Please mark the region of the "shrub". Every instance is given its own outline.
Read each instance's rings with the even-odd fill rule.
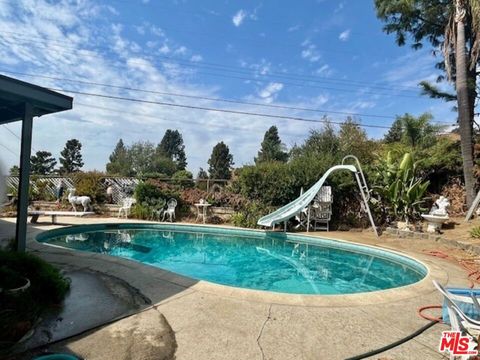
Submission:
[[[193,188],[194,187],[193,174],[190,172],[186,170],[181,170],[176,172],[175,172],[172,177],[173,183],[183,189],[189,188]]]
[[[151,218],[154,211],[160,209],[165,202],[172,198],[177,201],[177,217],[185,216],[190,213],[190,209],[182,200],[178,190],[156,179],[149,179],[144,182],[139,183],[136,187],[134,192],[137,203],[132,209],[132,216],[143,219],[147,219]]]
[[[414,221],[420,218],[420,213],[427,210],[423,206],[427,197],[425,197],[429,182],[424,180],[417,173],[417,165],[414,161],[411,153],[405,153],[400,161],[394,161],[392,153],[389,153],[386,159],[381,162],[377,169],[376,182],[374,189],[380,199],[380,204],[382,204],[393,218],[397,220]]]
[[[232,183],[231,188],[236,192],[249,199],[258,201],[267,205],[277,206],[282,205],[292,200],[296,194],[293,184],[293,177],[290,171],[288,164],[277,162],[270,162],[268,163],[262,163],[256,166],[245,166],[238,170],[238,176]]]
[[[31,283],[31,291],[34,298],[37,303],[46,306],[61,302],[69,289],[69,282],[61,275],[60,271],[36,256],[26,253],[21,253],[4,251],[0,251],[0,264],[4,267],[8,268],[30,279]]]
[[[30,254],[5,251],[0,251],[0,287],[13,288],[23,284],[23,278],[28,278],[30,281],[30,287],[26,290],[18,294],[2,294],[2,298],[0,316],[0,348],[7,347],[20,339],[33,325],[42,312],[51,306],[60,304],[69,290],[70,284],[61,274],[57,269],[39,258]]]
[[[257,201],[252,201],[246,204],[245,204],[243,208],[235,213],[232,217],[231,222],[236,226],[249,228],[253,228],[257,227],[257,222],[262,216],[266,215],[272,211],[272,207],[267,206]]]
[[[473,227],[470,231],[470,236],[473,238],[480,238],[480,226],[475,226],[477,227]]]
[[[74,178],[72,179],[76,190],[75,194],[78,196],[89,196],[94,204],[101,204],[105,202],[106,194],[106,190],[103,183],[104,174],[100,172],[94,171],[89,172],[81,172],[75,173]]]
[[[137,202],[137,204],[140,204],[147,201],[147,199],[152,199],[150,198],[156,199],[161,197],[162,193],[159,188],[148,180],[145,182],[140,182],[136,187],[134,192],[134,196]]]

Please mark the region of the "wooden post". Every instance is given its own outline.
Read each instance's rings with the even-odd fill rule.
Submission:
[[[30,159],[31,153],[33,109],[31,103],[25,103],[22,125],[20,161],[20,167],[18,193],[17,215],[16,224],[16,245],[18,252],[24,252],[26,248],[27,218],[28,218],[29,192]]]

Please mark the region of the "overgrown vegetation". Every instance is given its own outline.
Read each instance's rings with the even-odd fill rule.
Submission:
[[[374,186],[373,189],[378,201],[379,206],[383,207],[382,213],[387,215],[387,219],[394,220],[394,219],[401,220],[406,222],[419,220],[421,213],[427,211],[424,205],[427,199],[426,192],[429,185],[429,181],[425,181],[418,173],[417,165],[410,153],[406,153],[400,159],[395,159],[394,155],[390,151],[385,159],[381,159],[375,170]]]
[[[33,325],[40,314],[53,306],[57,306],[62,302],[70,287],[69,281],[54,267],[37,257],[27,253],[20,253],[5,251],[0,251],[0,288],[7,290],[21,286],[25,283],[25,278],[29,279],[30,287],[24,291],[17,294],[10,294],[6,292],[0,292],[0,343],[2,348],[7,348],[20,339]]]
[[[473,238],[480,238],[480,226],[477,226],[473,227],[470,231],[470,236]]]
[[[195,181],[192,173],[182,168],[186,161],[182,136],[178,131],[167,130],[161,142],[156,147],[150,143],[137,143],[127,147],[120,140],[111,156],[107,167],[110,172],[135,175],[142,180],[135,190],[136,204],[132,210],[133,217],[154,220],[169,199],[174,197],[178,201],[177,213],[180,217],[190,215],[190,207],[203,199],[215,206],[232,207],[236,213],[232,221],[237,225],[255,227],[258,217],[293,200],[310,187],[331,167],[341,163],[344,156],[352,154],[359,158],[372,193],[372,208],[378,225],[385,225],[395,221],[417,221],[430,204],[429,199],[431,195],[446,195],[452,199],[452,214],[459,215],[464,209],[464,197],[460,143],[458,135],[454,132],[444,133],[445,129],[434,124],[431,114],[426,113],[417,117],[407,114],[397,117],[383,140],[370,139],[362,128],[359,119],[348,117],[339,126],[331,124],[326,117],[323,127],[312,129],[305,141],[294,145],[288,153],[280,138],[278,130],[275,126],[269,128],[259,146],[259,152],[252,163],[232,170],[233,157],[228,146],[221,141],[215,146],[209,160],[209,174],[201,168]],[[368,226],[355,178],[348,171],[331,174],[325,185],[332,186],[333,200],[331,228],[344,229]],[[95,204],[102,203],[105,197],[104,174],[96,172],[84,173],[79,172],[74,177],[77,194],[90,196]],[[45,197],[47,192],[39,178],[31,194],[32,199]]]

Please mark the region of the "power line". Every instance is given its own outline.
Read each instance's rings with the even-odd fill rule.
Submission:
[[[257,106],[278,109],[282,109],[323,113],[337,114],[341,115],[376,118],[394,119],[398,118],[395,116],[387,115],[369,114],[350,112],[339,111],[319,109],[280,105],[251,102],[235,99],[214,98],[210,97],[191,95],[166,92],[122,86],[113,85],[89,81],[71,79],[41,75],[10,71],[0,69],[2,72],[49,79],[54,80],[65,81],[90,85],[100,86],[133,91],[169,96],[214,101],[238,104]],[[432,121],[436,123],[452,124],[450,122],[438,121]]]
[[[1,143],[0,142],[0,146],[7,150],[8,151],[16,157],[19,155],[17,154],[12,150],[6,146]]]
[[[216,63],[203,62],[198,62],[186,59],[177,59],[167,56],[155,55],[156,58],[164,59],[170,62],[178,63],[184,66],[196,68],[204,68],[208,70],[213,70],[246,75],[257,76],[280,79],[286,79],[316,83],[331,83],[336,85],[340,85],[352,87],[368,87],[374,89],[390,91],[396,91],[418,93],[419,88],[408,86],[399,86],[395,87],[389,86],[381,86],[374,83],[351,80],[328,77],[320,77],[313,75],[289,74],[271,71],[269,74],[259,74],[253,69],[249,70],[244,68],[225,65]],[[33,46],[45,48],[60,54],[74,54],[63,50],[70,49],[76,51],[85,51],[94,52],[88,48],[88,50],[49,44],[42,38],[43,45],[33,41],[29,38],[21,38],[20,40],[29,43],[33,43]],[[85,57],[89,57],[104,58],[94,53],[92,54],[81,54]],[[62,52],[51,50],[51,46],[61,47]],[[97,46],[96,49],[111,51],[111,48]],[[370,94],[388,96],[392,95],[387,94],[368,92]],[[206,73],[199,73],[204,75],[218,76],[218,74]],[[293,84],[299,86],[317,87],[301,84]],[[325,88],[339,91],[347,89]],[[73,42],[65,42],[55,41],[58,43],[66,43],[70,44]],[[415,96],[399,95],[397,96],[413,97]],[[245,80],[259,80],[256,78],[253,79],[249,78]],[[135,64],[135,59],[130,62]],[[246,78],[240,78],[243,80]]]
[[[235,99],[229,99],[200,96],[174,93],[129,87],[101,83],[89,81],[41,75],[6,70],[1,68],[0,71],[6,73],[32,77],[42,78],[60,81],[64,81],[78,83],[88,85],[92,85],[112,88],[126,90],[160,95],[195,99],[213,101],[230,103],[248,105],[265,107],[270,108],[304,111],[336,114],[352,116],[358,116],[380,118],[391,119],[395,119],[395,116],[387,115],[368,114],[349,112],[328,110],[280,105],[251,102]]]
[[[323,82],[337,82],[346,83],[350,85],[357,83],[363,86],[368,85],[371,87],[388,90],[393,89],[400,91],[409,91],[408,89],[414,91],[418,91],[418,88],[409,86],[385,87],[387,86],[381,87],[372,83],[331,77],[324,77],[312,75],[307,75],[292,73],[285,74],[287,73],[271,71],[270,76],[282,77],[297,80],[303,80],[316,81],[313,79],[319,79]],[[202,62],[194,61],[187,59],[178,59],[168,56],[164,56],[155,54],[155,57],[168,60],[168,61],[192,64],[187,66],[213,68],[216,70],[245,73],[255,72],[255,69],[247,69],[247,68],[203,61]],[[34,37],[36,38],[46,45],[51,45],[48,43],[68,44],[72,44],[72,41],[60,41],[52,39],[48,39],[41,37]],[[18,38],[22,41],[29,42],[38,43],[38,41],[32,41],[32,36],[25,37],[24,34],[6,31],[2,31],[2,33],[7,33],[14,34],[14,37]],[[69,49],[77,51],[80,49],[74,47],[68,47],[57,45],[52,45],[60,47],[63,49]],[[111,48],[100,46],[96,46],[95,49],[106,50],[111,51]]]
[[[256,116],[270,118],[289,120],[314,123],[328,123],[340,125],[344,123],[343,122],[318,119],[312,119],[282,115],[277,115],[260,113],[216,108],[198,106],[165,102],[145,100],[127,97],[116,96],[104,94],[92,93],[73,90],[57,88],[51,88],[51,90],[96,97],[125,101],[149,104],[182,108],[197,110],[209,111],[233,114],[241,115]],[[377,125],[371,124],[358,124],[359,126],[364,127],[390,129],[390,126]]]
[[[118,113],[126,115],[140,116],[148,119],[157,120],[161,120],[169,122],[178,122],[178,120],[168,119],[164,119],[166,118],[161,119],[137,112],[133,112],[125,111],[113,108],[94,105],[87,104],[85,103],[75,102],[75,106],[80,106],[89,108],[93,108],[110,112]],[[226,127],[222,125],[212,124],[208,123],[208,124],[184,120],[180,121],[183,123],[199,126],[215,127],[224,129]],[[248,128],[244,128],[229,126],[228,129],[230,130],[251,132],[252,130]],[[306,136],[303,135],[289,134],[290,137],[304,138]]]
[[[356,89],[335,88],[310,84],[306,83],[311,81],[307,80],[299,80],[305,83],[299,83],[289,82],[281,80],[283,85],[299,87],[317,88],[318,89],[351,93],[356,93],[360,90]],[[255,74],[250,77],[238,76],[205,72],[196,72],[195,74],[233,79],[253,81],[266,84],[272,80],[264,79],[255,78]],[[362,94],[389,97],[401,97],[418,99],[419,96],[413,95],[381,93],[372,91],[361,91]],[[70,53],[63,51],[62,52],[53,50],[48,47],[37,44],[31,44],[31,46],[47,49],[61,55],[72,55],[79,59],[79,54]],[[91,57],[99,59],[106,60],[102,56],[95,54],[85,55],[87,54],[81,54],[81,56],[87,58]],[[135,63],[143,65],[143,61],[130,60],[129,63]],[[271,75],[258,75],[264,77],[271,77]],[[347,84],[337,84],[341,86],[347,86]],[[112,67],[120,69],[119,67],[111,66]],[[227,71],[225,70],[216,69],[222,71]],[[355,87],[359,85],[351,85]]]
[[[14,132],[8,127],[7,126],[6,124],[2,124],[3,127],[11,134],[19,140],[22,141],[21,137]],[[37,150],[32,146],[30,147],[36,152]]]

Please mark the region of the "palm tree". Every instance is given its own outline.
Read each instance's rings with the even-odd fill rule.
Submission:
[[[423,148],[431,146],[435,139],[435,136],[442,130],[443,126],[434,125],[429,122],[434,118],[430,113],[425,113],[417,117],[411,115],[407,113],[404,115],[397,118],[401,123],[402,140],[407,144],[414,148],[421,146]]]
[[[445,30],[445,37],[443,47],[446,71],[450,81],[452,78],[453,68],[451,62],[452,53],[454,53],[455,59],[455,85],[457,93],[458,120],[461,139],[461,149],[463,160],[463,168],[467,201],[467,205],[469,208],[475,198],[475,180],[473,174],[473,144],[472,133],[474,113],[474,105],[476,93],[475,85],[470,85],[467,80],[469,71],[476,72],[476,66],[480,53],[480,0],[454,0],[455,11],[452,13]],[[469,51],[467,55],[467,46],[465,34],[467,22],[469,26],[467,30],[472,33],[470,44],[468,44]]]

